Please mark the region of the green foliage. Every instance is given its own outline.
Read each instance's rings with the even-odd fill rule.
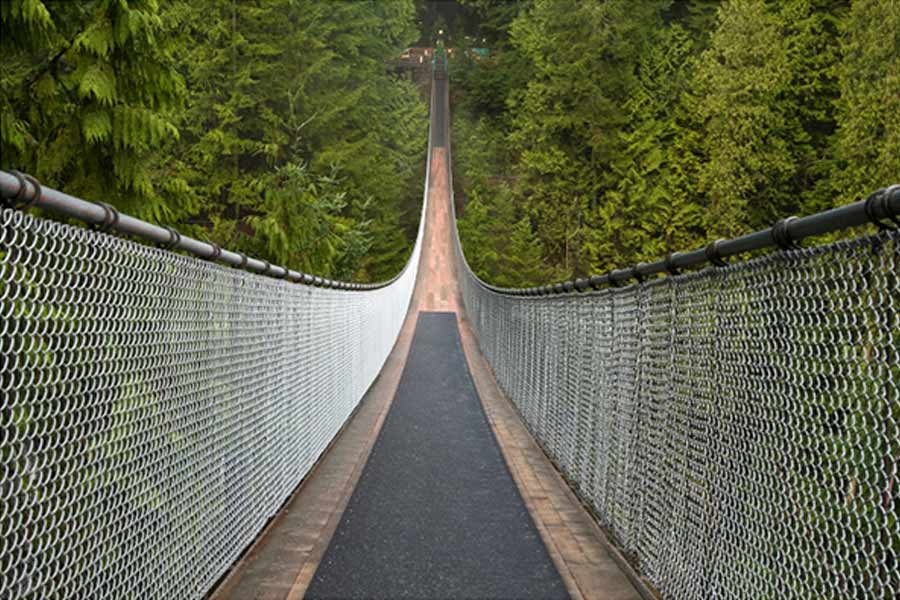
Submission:
[[[663,16],[666,2],[584,4],[559,2],[536,2],[532,10],[512,24],[513,43],[533,63],[536,74],[521,97],[510,102],[515,115],[510,140],[519,152],[517,192],[528,199],[526,209],[563,277],[581,275],[652,255],[660,248],[661,233],[648,218],[660,220],[673,231],[692,225],[693,213],[669,202],[669,191],[664,187],[665,149],[676,133],[671,117],[683,80],[680,70],[691,48],[686,34],[676,29],[665,30]],[[671,216],[677,215],[682,222],[672,223]]]
[[[173,193],[184,189],[182,180],[167,170],[163,154],[179,137],[175,122],[185,95],[183,80],[173,67],[171,41],[154,0],[71,2],[44,0],[11,0],[0,7],[0,48],[4,57],[0,67],[0,143],[2,167],[27,170],[54,187],[61,187],[74,194],[106,200],[147,219],[177,219],[193,208],[189,195]]]
[[[334,273],[339,277],[347,278],[353,274],[337,269],[339,261],[351,256],[358,261],[372,247],[366,231],[366,222],[359,222],[340,216],[346,205],[346,194],[342,191],[343,181],[336,172],[333,176],[312,176],[304,165],[287,164],[279,168],[265,182],[261,214],[249,216],[248,223],[255,233],[251,241],[259,248],[257,254],[283,257],[283,263],[310,273]]]
[[[496,224],[496,220],[489,214],[488,207],[481,201],[477,195],[473,195],[466,205],[464,214],[458,219],[458,226],[461,242],[466,250],[466,258],[472,271],[483,279],[495,279],[498,269],[498,255],[494,245],[496,241],[493,230],[488,228]]]
[[[468,3],[485,16],[497,16],[497,55],[485,60],[458,61],[454,69],[454,154],[458,192],[469,202],[462,216],[463,239],[482,245],[493,236],[510,238],[525,215],[540,245],[546,271],[559,278],[585,275],[660,257],[671,251],[693,249],[718,237],[735,236],[768,226],[783,215],[811,213],[865,197],[870,191],[894,182],[900,170],[900,33],[900,7],[891,0],[783,0],[658,0],[653,2],[541,0],[496,6],[496,2],[474,0]],[[509,280],[509,262],[495,243],[488,260],[475,259],[481,276],[496,283]],[[512,207],[505,221],[494,207],[498,202]]]
[[[704,140],[705,160],[700,173],[699,189],[707,194],[706,230],[716,237],[733,237],[748,230],[750,206],[772,217],[788,189],[786,185],[796,166],[790,151],[786,115],[779,105],[779,97],[790,84],[790,68],[787,58],[787,51],[777,16],[768,12],[763,0],[735,0],[723,6],[709,48],[701,55],[695,76],[694,103]]]
[[[682,106],[679,102],[688,85],[686,66],[692,55],[693,46],[689,34],[677,24],[668,28],[659,28],[643,50],[636,66],[634,87],[623,106],[627,114],[627,125],[617,134],[623,144],[621,154],[612,161],[609,168],[616,178],[616,184],[606,191],[596,213],[598,218],[586,239],[592,269],[604,271],[626,263],[653,259],[666,253],[668,249],[688,247],[697,242],[697,232],[702,223],[702,210],[683,193],[684,182],[678,181],[678,168],[688,154],[683,151],[684,126],[677,117]]]
[[[424,106],[411,84],[390,78],[383,63],[416,34],[410,26],[414,8],[410,2],[331,3],[285,0],[255,3],[208,1],[175,4],[169,13],[185,40],[177,46],[189,92],[184,134],[177,156],[202,207],[202,216],[233,246],[248,252],[252,249],[272,262],[306,268],[328,276],[384,279],[399,271],[407,257],[418,209],[420,174],[418,167],[424,153],[426,118]],[[206,17],[201,21],[194,18],[199,9]],[[306,232],[317,232],[313,245]],[[339,188],[341,201],[333,201]]]
[[[521,2],[510,2],[506,0],[460,0],[461,4],[473,9],[478,18],[478,28],[488,44],[493,48],[501,47],[507,42],[508,30],[521,7]]]
[[[509,238],[509,242],[501,255],[501,269],[507,276],[498,282],[505,287],[524,287],[535,281],[543,281],[548,275],[548,269],[543,265],[544,249],[542,242],[535,236],[530,222],[527,217],[522,217],[513,225]]]
[[[781,104],[791,123],[790,139],[797,168],[788,187],[798,194],[792,199],[785,198],[784,210],[808,214],[832,207],[835,202],[834,195],[823,193],[821,188],[834,173],[832,141],[836,126],[835,104],[840,95],[836,70],[840,62],[840,22],[845,18],[847,9],[844,1],[824,0],[792,0],[781,5],[780,15],[784,24],[785,45],[791,70],[791,80],[781,98]]]
[[[840,95],[838,102],[834,176],[831,180],[831,189],[841,203],[855,201],[881,186],[896,182],[900,173],[900,62],[900,4],[892,0],[860,0],[853,3],[848,15],[840,22],[842,63],[837,67]]]
[[[207,0],[92,0],[88,1],[16,0],[1,3],[3,60],[0,66],[0,134],[3,167],[30,171],[48,184],[91,199],[104,200],[142,218],[180,227],[187,232],[264,259],[330,277],[385,279],[397,273],[407,259],[418,217],[427,122],[425,105],[417,88],[389,74],[386,63],[415,37],[413,1],[324,2],[315,0],[269,0],[262,2]]]
[[[470,266],[478,276],[502,287],[525,287],[546,280],[554,274],[546,265],[545,250],[541,241],[536,235],[527,216],[518,216],[512,204],[512,194],[508,187],[500,186],[487,202],[476,193],[470,198],[459,221],[460,235]]]
[[[465,0],[466,15],[480,17],[478,30],[492,48],[488,58],[461,51],[453,54],[454,159],[465,239],[486,252],[474,260],[479,274],[498,282],[542,283],[535,278],[583,276],[767,226],[783,215],[816,211],[858,199],[895,179],[900,167],[900,9],[894,0],[674,0],[582,2],[575,0]],[[0,3],[0,166],[32,172],[49,185],[112,204],[141,217],[179,227],[277,263],[367,280],[390,278],[406,261],[418,214],[426,109],[416,88],[390,75],[384,64],[417,36],[413,1],[211,0],[11,0]],[[508,256],[514,241],[530,258],[520,264]],[[528,270],[537,255],[542,268]]]

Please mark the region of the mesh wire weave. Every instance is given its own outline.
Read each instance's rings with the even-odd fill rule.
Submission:
[[[500,295],[483,287],[465,267],[460,282],[467,314],[498,380],[539,442],[616,542],[665,598],[900,598],[900,236],[893,231],[791,252],[623,288],[567,296],[527,297]]]
[[[4,210],[0,214],[0,394],[0,597],[183,598],[202,596],[253,539],[305,475],[351,413],[389,354],[406,314],[417,271],[420,240],[403,275],[388,287],[366,292],[348,292],[297,285],[194,259],[102,234]]]

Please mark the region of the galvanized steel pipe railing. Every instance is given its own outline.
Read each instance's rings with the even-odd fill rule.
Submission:
[[[609,286],[621,286],[630,281],[639,282],[656,275],[675,275],[686,269],[696,268],[705,265],[724,266],[728,258],[770,248],[785,250],[796,249],[804,239],[871,224],[883,229],[894,229],[900,226],[900,183],[873,192],[864,200],[804,217],[791,216],[780,220],[769,228],[731,239],[719,239],[704,247],[685,252],[674,252],[653,262],[636,264],[630,267],[614,269],[605,274],[528,288],[504,288],[481,282],[487,288],[499,293],[514,295],[535,296],[577,292]]]
[[[181,234],[171,227],[152,224],[120,212],[109,204],[87,201],[42,185],[33,177],[27,174],[0,170],[0,197],[12,208],[25,209],[35,207],[46,209],[55,213],[73,218],[106,231],[135,237],[144,241],[160,245],[169,250],[182,250],[198,257],[254,272],[303,284],[345,290],[364,290],[375,289],[389,285],[400,275],[384,282],[372,283],[345,282],[299,272],[284,266],[273,265],[267,261],[222,248],[212,242],[198,240]]]

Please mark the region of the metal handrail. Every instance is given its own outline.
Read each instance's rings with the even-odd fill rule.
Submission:
[[[479,285],[495,293],[518,296],[543,296],[561,294],[574,294],[609,286],[617,287],[632,279],[640,281],[649,276],[660,274],[675,275],[680,270],[699,266],[706,263],[724,267],[726,258],[737,255],[773,247],[784,249],[794,249],[798,242],[806,238],[873,223],[883,228],[900,227],[900,184],[893,184],[872,193],[864,200],[804,217],[789,217],[780,220],[771,227],[735,238],[717,240],[704,247],[686,252],[676,252],[654,262],[643,262],[626,268],[614,269],[605,274],[528,288],[505,288],[493,285],[481,279],[472,271],[464,257],[465,253],[461,252],[466,265]],[[891,225],[884,225],[885,220],[891,221]]]
[[[223,263],[260,274],[305,285],[351,291],[362,291],[378,289],[388,286],[400,278],[410,265],[409,259],[401,271],[388,280],[374,283],[366,283],[335,280],[294,270],[237,252],[221,248],[213,242],[198,240],[180,233],[172,227],[156,225],[120,212],[108,204],[88,201],[42,185],[32,176],[15,171],[0,170],[0,198],[4,199],[6,204],[16,208],[27,209],[35,207],[46,209],[58,214],[74,218],[90,225],[127,235],[174,250],[182,250],[206,260]]]

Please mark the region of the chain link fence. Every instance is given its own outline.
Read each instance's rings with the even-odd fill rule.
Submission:
[[[5,209],[0,212],[0,395],[0,598],[186,598],[202,596],[232,564],[309,471],[359,402],[390,352],[405,316],[416,277],[420,240],[403,274],[392,285],[371,291],[344,291],[294,284]]]
[[[745,262],[618,288],[555,296],[525,297],[500,294],[482,285],[465,266],[459,272],[466,312],[499,382],[549,456],[624,553],[666,599],[775,598],[893,599],[900,596],[900,257],[900,235],[894,230],[806,249],[782,252]]]

